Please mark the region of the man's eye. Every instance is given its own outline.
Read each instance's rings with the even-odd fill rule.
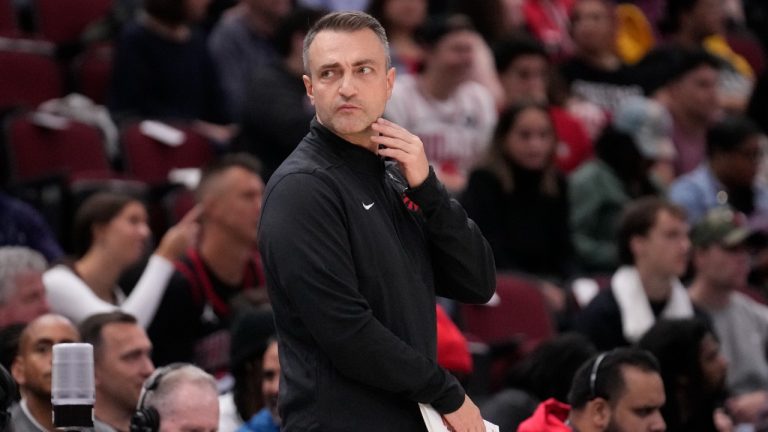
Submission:
[[[324,70],[326,71],[322,71],[320,75],[322,79],[323,78],[329,78],[333,76],[334,72],[335,71],[329,70]]]
[[[360,72],[364,74],[368,74],[372,72],[373,69],[372,68],[367,66],[364,66],[360,68]]]

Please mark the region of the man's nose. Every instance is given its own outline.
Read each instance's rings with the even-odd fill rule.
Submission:
[[[661,413],[662,412],[657,411],[653,416],[652,423],[650,430],[652,432],[666,432],[666,424]]]
[[[353,97],[356,93],[356,86],[354,82],[352,74],[345,74],[340,83],[339,92],[343,97],[348,98]]]

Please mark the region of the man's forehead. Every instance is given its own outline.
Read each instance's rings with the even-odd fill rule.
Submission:
[[[53,344],[64,342],[73,342],[79,339],[77,331],[70,323],[63,321],[49,321],[47,322],[39,322],[31,324],[29,328],[22,333],[20,341],[20,346],[24,347],[46,341],[50,341]]]
[[[386,53],[382,42],[372,30],[366,28],[352,31],[323,30],[316,35],[309,48],[309,59],[311,66],[316,67],[323,64],[342,63],[353,63],[365,60],[386,63]]]

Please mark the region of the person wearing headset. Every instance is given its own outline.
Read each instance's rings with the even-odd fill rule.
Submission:
[[[187,363],[175,363],[159,368],[145,381],[136,411],[131,419],[130,432],[217,432],[219,416],[218,393],[215,379],[198,367]]]

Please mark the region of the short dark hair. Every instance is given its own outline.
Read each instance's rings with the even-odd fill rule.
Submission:
[[[90,316],[79,325],[79,331],[81,335],[81,339],[83,343],[90,343],[93,347],[95,360],[99,358],[100,349],[103,342],[102,331],[105,326],[116,323],[138,324],[137,319],[132,315],[119,310],[116,310],[111,312],[95,314]]]
[[[521,35],[507,38],[499,42],[494,48],[494,55],[497,72],[501,74],[516,60],[520,57],[525,56],[537,56],[542,58],[549,64],[549,58],[545,49],[541,43],[530,37]]]
[[[98,192],[86,199],[78,209],[74,217],[73,229],[74,249],[75,254],[78,258],[83,256],[91,246],[93,241],[93,227],[107,224],[113,219],[130,203],[136,202],[144,205],[139,197],[124,193],[112,192]]]
[[[737,149],[744,143],[747,138],[762,134],[762,130],[751,120],[745,117],[736,115],[732,115],[726,117],[719,121],[710,128],[707,133],[707,156],[711,157],[716,154],[721,153],[729,153]]]
[[[630,203],[625,209],[620,220],[618,232],[618,250],[620,263],[624,265],[635,265],[635,259],[631,249],[631,240],[638,236],[643,237],[647,235],[652,228],[657,222],[659,214],[663,211],[669,212],[673,216],[683,220],[687,219],[686,211],[681,207],[665,199],[654,196],[648,196],[636,200]]]
[[[639,75],[644,77],[643,84],[645,93],[649,94],[680,79],[692,71],[702,66],[707,66],[720,71],[724,66],[724,62],[700,47],[691,48],[674,45],[668,45],[653,50],[640,61],[636,67]]]
[[[364,12],[356,11],[347,11],[343,12],[336,12],[328,14],[321,18],[311,27],[304,40],[303,55],[303,63],[306,74],[311,75],[308,56],[309,49],[317,34],[323,31],[348,32],[353,32],[366,29],[371,30],[378,38],[384,47],[386,56],[386,66],[388,70],[391,64],[388,39],[385,31],[380,22],[370,15]]]
[[[595,356],[582,365],[575,374],[568,397],[568,402],[574,410],[583,409],[588,402],[598,397],[604,398],[613,406],[621,397],[625,389],[624,368],[628,366],[637,368],[642,371],[659,374],[660,370],[658,362],[652,354],[647,351],[637,348],[621,347]]]
[[[199,199],[204,190],[212,180],[231,168],[241,168],[257,176],[261,177],[262,171],[262,164],[256,157],[244,152],[227,154],[215,160],[206,166],[202,171],[200,180],[197,189],[197,198]]]

